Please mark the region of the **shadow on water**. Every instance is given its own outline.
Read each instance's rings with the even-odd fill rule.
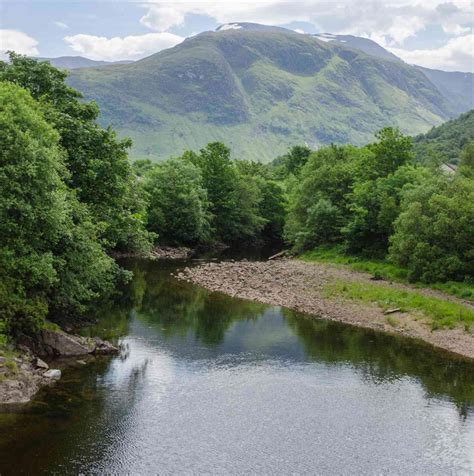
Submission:
[[[350,369],[369,385],[385,385],[408,378],[419,383],[428,399],[435,397],[453,403],[461,420],[474,412],[474,364],[435,351],[428,346],[414,341],[305,316],[295,312],[213,293],[170,276],[171,272],[190,263],[152,262],[137,260],[124,260],[124,266],[133,271],[134,279],[118,302],[105,304],[98,310],[99,318],[97,324],[82,330],[83,334],[121,340],[125,350],[119,358],[99,358],[84,368],[78,365],[67,370],[61,382],[53,388],[43,390],[32,404],[23,408],[22,413],[0,414],[0,475],[21,473],[40,474],[53,470],[63,474],[79,472],[85,468],[91,473],[100,472],[99,462],[107,458],[112,448],[124,443],[117,440],[133,423],[140,400],[147,394],[147,386],[154,377],[156,362],[162,362],[160,369],[170,366],[176,368],[200,368],[202,372],[225,364],[228,368],[237,367],[244,362],[257,365],[261,362],[282,361],[285,366],[322,365],[336,372],[340,369]],[[127,471],[127,466],[114,469]],[[159,389],[167,387],[161,383]]]

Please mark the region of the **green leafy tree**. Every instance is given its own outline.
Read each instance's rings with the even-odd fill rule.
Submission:
[[[366,154],[359,167],[358,174],[360,180],[368,180],[386,176],[394,172],[401,166],[410,163],[414,161],[412,138],[404,135],[397,129],[388,127],[383,129],[376,133],[377,142],[369,145],[368,147],[372,154]]]
[[[412,187],[421,184],[429,178],[430,174],[428,170],[422,167],[406,166],[401,166],[394,172],[385,177],[355,183],[352,191],[348,196],[350,203],[349,208],[351,212],[348,221],[343,230],[346,243],[350,251],[357,252],[369,252],[378,254],[382,257],[386,255],[390,235],[393,233],[393,224],[400,212],[400,204],[403,191],[408,187]]]
[[[306,146],[301,146],[297,145],[292,147],[289,152],[285,155],[283,160],[286,170],[288,174],[298,175],[303,167],[306,163],[311,153],[311,149]]]
[[[211,216],[208,211],[207,193],[203,186],[200,169],[191,163],[180,159],[171,159],[154,167],[146,176],[144,187],[149,196],[148,213],[148,219],[149,229],[158,234],[161,242],[169,244],[194,244],[209,241],[210,225]]]
[[[474,179],[474,140],[467,143],[463,150],[461,154],[459,170],[465,176]]]
[[[401,212],[395,223],[395,232],[391,238],[390,255],[391,260],[409,270],[410,279],[430,282],[453,280],[472,280],[474,276],[474,199],[474,181],[461,176],[455,178],[439,176],[423,183],[404,194]]]
[[[252,181],[246,180],[239,174],[234,162],[230,158],[230,149],[220,142],[214,142],[201,149],[200,154],[186,153],[183,157],[193,163],[200,168],[203,180],[203,186],[207,191],[209,203],[209,209],[212,215],[211,227],[215,238],[226,243],[235,243],[241,240],[248,240],[255,239],[261,231],[266,221],[259,216],[259,206],[261,199],[261,195],[256,184]]]
[[[109,289],[117,273],[117,266],[103,251],[96,239],[96,229],[89,217],[88,212],[77,200],[74,193],[70,191],[64,182],[68,174],[63,162],[63,151],[59,144],[59,135],[47,122],[44,116],[44,107],[37,103],[27,91],[11,83],[0,82],[0,91],[0,177],[0,317],[12,334],[33,333],[39,330],[52,307],[58,312],[68,312],[73,308],[78,308]]]
[[[99,227],[100,235],[108,249],[140,251],[148,249],[150,245],[150,238],[147,234],[144,226],[146,219],[143,202],[136,192],[135,178],[128,160],[127,151],[131,144],[130,139],[118,140],[113,130],[101,128],[96,122],[99,110],[95,103],[82,102],[80,93],[67,85],[65,79],[68,74],[55,68],[46,62],[38,62],[33,59],[10,53],[10,62],[0,62],[0,80],[11,82],[29,90],[32,96],[43,104],[44,115],[48,121],[59,133],[59,143],[65,153],[65,163],[69,172],[66,177],[67,184],[76,190],[78,198],[81,202],[86,203]]]
[[[272,170],[267,166],[256,162],[244,160],[239,160],[235,162],[239,174],[245,182],[254,182],[259,191],[261,197],[258,209],[258,215],[265,220],[265,224],[261,233],[262,239],[267,242],[276,242],[282,240],[286,212],[285,208],[286,204],[286,199],[282,184],[272,179]]]
[[[334,242],[343,240],[341,230],[349,218],[349,202],[347,197],[352,188],[357,164],[361,159],[362,150],[349,146],[329,146],[321,149],[311,155],[307,163],[301,171],[300,180],[294,182],[290,191],[288,218],[285,227],[285,235],[286,239],[302,249],[321,244],[326,240]],[[334,224],[327,228],[331,215],[335,220]],[[324,218],[323,222],[318,222],[318,217]]]

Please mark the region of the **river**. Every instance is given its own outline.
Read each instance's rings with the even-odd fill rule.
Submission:
[[[119,339],[125,351],[118,357],[100,358],[85,366],[78,364],[67,369],[58,385],[41,391],[35,401],[18,412],[0,414],[0,474],[196,474],[276,473],[361,474],[373,473],[438,474],[474,472],[474,366],[413,341],[309,317],[288,310],[214,294],[189,283],[178,281],[169,274],[184,263],[149,262],[127,259],[124,265],[135,272],[133,282],[119,303],[101,308],[99,324],[81,331],[86,334]]]

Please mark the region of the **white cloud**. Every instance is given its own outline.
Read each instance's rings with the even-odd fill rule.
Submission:
[[[15,30],[4,29],[0,29],[0,58],[6,58],[5,52],[11,50],[17,53],[31,56],[35,56],[39,54],[37,47],[38,41],[23,32]]]
[[[135,36],[118,37],[108,38],[84,34],[80,34],[72,36],[66,36],[64,39],[73,50],[91,59],[111,61],[120,60],[134,60],[173,46],[181,42],[185,38],[169,33],[163,32],[161,33],[152,33]]]
[[[149,28],[160,31],[165,31],[174,26],[179,26],[184,22],[185,12],[171,6],[152,5],[145,16],[141,17],[140,22]]]
[[[54,21],[54,24],[58,27],[62,29],[68,29],[69,27],[66,23],[59,21]]]
[[[470,0],[392,0],[388,2],[383,0],[369,0],[357,2],[353,0],[334,0],[329,2],[325,0],[222,0],[218,1],[182,0],[166,1],[156,0],[141,5],[148,11],[141,19],[142,24],[157,31],[166,31],[173,27],[182,25],[186,15],[191,13],[210,16],[220,23],[241,22],[245,21],[279,25],[297,21],[303,21],[315,24],[323,31],[381,38],[384,44],[394,46],[401,46],[405,40],[416,35],[430,25],[439,25],[447,35],[465,35],[473,25],[474,5]]]
[[[415,64],[431,68],[440,69],[448,71],[455,71],[474,72],[474,34],[467,35],[453,38],[440,48],[428,50],[406,50],[398,48],[388,48],[395,54],[410,64]]]

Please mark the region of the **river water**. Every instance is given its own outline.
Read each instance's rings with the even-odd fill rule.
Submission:
[[[223,296],[177,280],[169,275],[179,264],[129,260],[124,264],[136,273],[133,282],[119,303],[102,308],[99,324],[82,332],[120,340],[125,350],[120,357],[98,359],[86,366],[70,366],[57,386],[42,391],[33,403],[18,413],[0,414],[0,474],[192,474],[199,473],[228,474],[244,473],[381,474],[461,474],[474,472],[474,366],[415,342],[308,317],[295,312]]]

